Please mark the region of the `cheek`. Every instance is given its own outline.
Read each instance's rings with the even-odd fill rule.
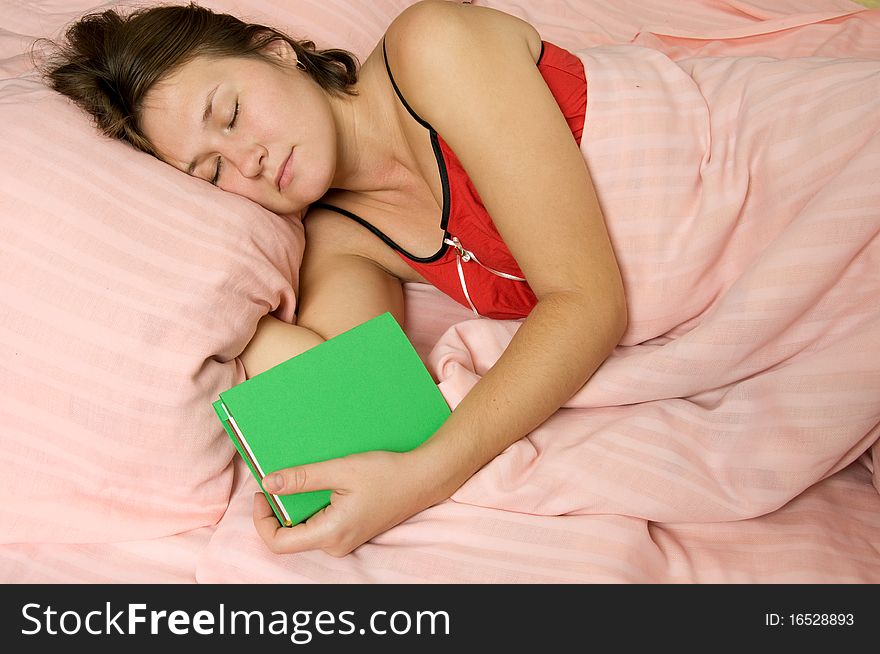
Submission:
[[[256,202],[257,204],[264,205],[266,199],[258,186],[251,180],[246,179],[236,173],[229,172],[225,174],[226,178],[220,183],[219,188],[228,193],[232,193]]]
[[[225,191],[245,198],[252,201],[273,213],[286,214],[302,209],[301,203],[291,198],[282,197],[272,191],[270,187],[266,186],[264,181],[252,180],[238,176],[233,180],[228,180],[219,187]]]

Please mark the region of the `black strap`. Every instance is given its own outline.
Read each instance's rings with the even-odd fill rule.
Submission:
[[[315,202],[310,206],[327,209],[341,214],[355,221],[359,224],[366,228],[381,239],[386,245],[410,258],[415,258],[380,230],[367,221],[355,214],[345,209],[322,202]]]
[[[383,37],[382,41],[384,61],[389,78],[396,94],[412,117],[424,127],[432,132],[435,132],[431,125],[422,119],[409,105],[400,91],[393,77],[387,58],[387,53],[385,45],[385,38]]]

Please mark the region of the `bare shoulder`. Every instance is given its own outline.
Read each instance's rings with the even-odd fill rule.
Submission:
[[[435,61],[434,56],[450,54],[450,49],[465,57],[479,56],[481,50],[486,51],[502,48],[525,48],[532,56],[532,62],[537,61],[541,48],[541,37],[537,30],[528,22],[508,13],[495,9],[446,0],[422,0],[404,10],[388,27],[385,37],[385,44],[389,57],[398,65],[393,69],[406,77],[410,68],[417,68],[422,61]],[[414,70],[416,77],[420,71]]]
[[[392,268],[397,264],[385,252],[371,250],[370,240],[359,237],[358,226],[344,217],[322,208],[314,208],[309,211],[304,220],[306,231],[306,245],[300,273],[297,301],[297,324],[323,336],[329,338],[386,311],[390,311],[401,324],[404,319],[402,281]]]
[[[404,9],[389,26],[388,31],[407,31],[412,29],[423,30],[425,35],[433,33],[447,25],[458,23],[466,23],[477,27],[481,30],[506,31],[522,34],[536,29],[527,22],[509,13],[496,9],[468,4],[450,0],[421,0]]]

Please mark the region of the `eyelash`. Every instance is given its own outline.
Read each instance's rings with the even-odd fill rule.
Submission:
[[[213,185],[217,185],[222,167],[222,161],[220,157],[218,157],[214,175],[210,182]],[[235,110],[232,118],[228,126],[229,131],[230,130],[234,129],[239,112],[240,105],[237,99],[236,101]]]

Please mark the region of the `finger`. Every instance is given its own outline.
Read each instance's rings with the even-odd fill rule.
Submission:
[[[261,491],[254,494],[253,514],[255,519],[275,518],[275,514],[265,496]]]
[[[253,516],[254,525],[258,534],[273,553],[293,553],[322,548],[327,544],[330,526],[325,515],[325,509],[315,514],[307,521],[291,527],[281,527],[271,508],[262,493],[254,495]]]
[[[346,485],[348,466],[343,459],[332,459],[330,460],[282,469],[271,473],[265,476],[262,481],[264,489],[270,493],[282,495],[296,493],[323,490],[343,490]]]
[[[253,521],[256,530],[263,540],[269,543],[272,539],[276,531],[282,528],[273,510],[268,502],[262,492],[254,494],[253,509]]]

